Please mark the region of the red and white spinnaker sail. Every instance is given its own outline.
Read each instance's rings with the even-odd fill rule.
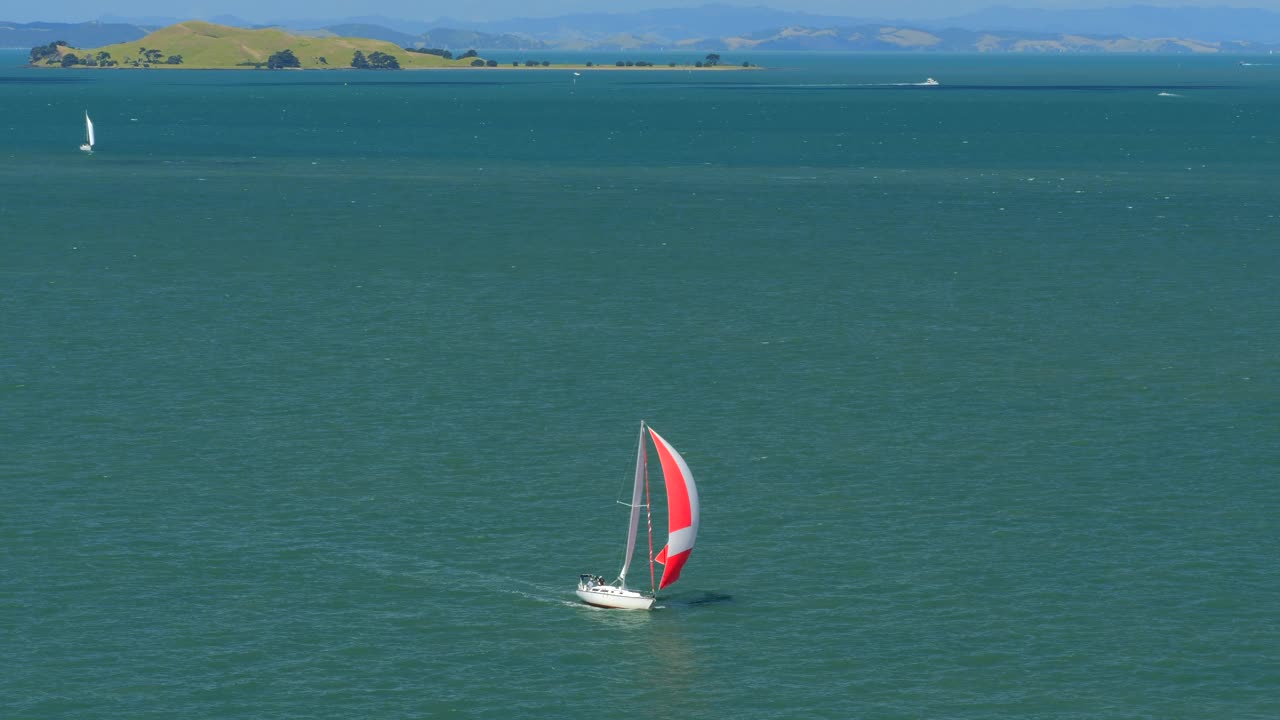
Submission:
[[[665,565],[659,589],[676,582],[693,549],[699,524],[699,502],[697,490],[691,471],[683,458],[673,447],[652,429],[647,428],[653,439],[661,465],[666,489],[668,512],[668,542],[654,560]]]

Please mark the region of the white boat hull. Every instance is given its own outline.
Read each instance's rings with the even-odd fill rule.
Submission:
[[[92,147],[87,144],[83,144],[80,146],[80,150],[83,151],[88,152],[92,152]]]
[[[598,607],[616,609],[649,610],[655,602],[655,598],[632,591],[606,585],[598,585],[584,588],[581,584],[576,591],[577,596],[586,603]]]

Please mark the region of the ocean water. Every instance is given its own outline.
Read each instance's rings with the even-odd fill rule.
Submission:
[[[33,71],[10,51],[0,55],[0,713],[3,718],[539,718],[614,711],[663,718],[1272,718],[1280,716],[1280,247],[1280,67],[1260,58],[779,55],[740,58],[769,68],[751,72],[359,72]],[[703,514],[698,546],[681,579],[649,614],[594,610],[574,601],[576,574],[617,572],[637,424],[643,417],[683,452],[700,484]],[[80,154],[83,111],[94,116],[99,149]]]

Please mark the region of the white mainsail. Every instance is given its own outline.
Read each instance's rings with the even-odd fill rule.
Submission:
[[[85,114],[85,124],[86,128],[85,133],[86,142],[80,146],[80,149],[86,151],[92,151],[95,141],[94,126],[86,109]]]
[[[631,510],[627,542],[623,565],[619,574],[618,586],[625,589],[625,581],[633,556],[637,538],[643,486],[647,468],[647,454],[645,444],[645,426],[642,420],[640,430],[634,483],[630,506]]]

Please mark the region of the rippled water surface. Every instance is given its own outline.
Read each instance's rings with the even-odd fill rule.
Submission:
[[[770,69],[744,72],[359,72],[33,71],[13,52],[0,61],[0,638],[0,715],[10,718],[563,717],[595,710],[687,718],[1267,718],[1280,716],[1278,597],[1280,237],[1280,67],[1220,58],[1001,58],[819,55],[748,58]],[[636,428],[643,417],[683,452],[700,484],[703,513],[698,549],[655,613],[607,612],[578,606],[572,592],[578,572],[612,574],[620,563]],[[98,151],[77,152],[86,108],[97,123]]]

